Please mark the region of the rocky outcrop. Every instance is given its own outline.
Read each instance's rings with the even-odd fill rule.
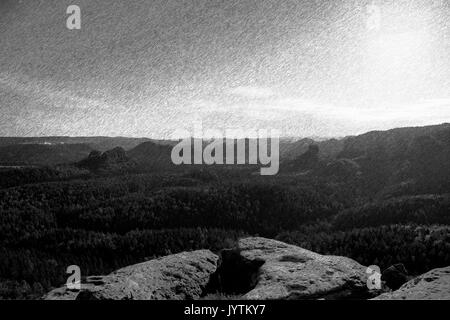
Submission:
[[[113,149],[106,151],[102,153],[95,150],[91,152],[87,158],[77,163],[77,166],[83,168],[88,169],[92,171],[113,170],[118,170],[127,168],[132,167],[136,164],[128,157],[125,150],[121,147],[117,147]]]
[[[278,241],[262,238],[245,238],[238,243],[241,257],[247,261],[259,262],[261,264],[256,279],[255,287],[243,297],[247,299],[268,299],[272,300],[289,299],[331,299],[364,298],[371,294],[367,287],[367,281],[366,268],[355,261],[345,257],[321,255],[301,248]]]
[[[202,294],[212,275],[216,270],[219,257],[208,250],[198,250],[200,251],[187,252],[171,255],[120,269],[107,276],[89,277],[78,292],[62,288],[54,290],[47,295],[45,299],[56,300],[123,300],[127,299],[140,300],[167,300],[198,299]]]
[[[56,289],[47,295],[45,299],[137,299],[141,300],[166,299],[198,299],[213,294],[224,294],[246,299],[280,300],[287,299],[364,299],[377,295],[368,289],[366,268],[355,261],[345,257],[321,255],[298,247],[274,240],[256,237],[240,239],[235,248],[222,250],[219,256],[207,250],[188,252],[172,255],[120,269],[107,276],[88,277],[79,291],[71,291],[65,288]]]
[[[447,268],[434,269],[406,283],[397,290],[392,292],[383,294],[375,298],[374,300],[450,300],[450,267],[445,267]]]

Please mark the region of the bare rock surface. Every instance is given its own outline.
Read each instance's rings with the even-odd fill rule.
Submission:
[[[296,246],[273,240],[262,238],[246,238],[239,241],[240,256],[249,261],[257,261],[261,263],[256,279],[256,286],[243,297],[247,299],[268,299],[272,300],[289,299],[334,299],[357,298],[366,298],[368,294],[366,268],[355,261],[347,257],[321,255]]]
[[[383,294],[375,298],[374,300],[450,300],[450,267],[434,269],[418,277],[413,279],[406,283],[397,290],[392,292]]]
[[[200,297],[211,276],[216,270],[219,257],[208,250],[198,250],[200,251],[187,252],[171,255],[130,266],[120,269],[106,276],[100,276],[88,277],[79,291],[70,290],[65,287],[53,290],[44,298],[51,300],[72,300],[77,299],[122,300],[128,299],[139,300],[171,300],[196,299]]]
[[[198,299],[208,295],[224,293],[237,295],[245,299],[279,300],[286,299],[364,299],[374,297],[375,292],[368,290],[366,268],[350,258],[323,255],[275,240],[257,237],[250,237],[239,240],[235,249],[222,250],[221,257],[207,250],[202,250],[171,255],[120,269],[106,276],[90,276],[83,282],[81,290],[71,291],[64,287],[52,291],[44,298],[61,300],[66,299],[108,299],[121,300],[125,299],[148,300]]]

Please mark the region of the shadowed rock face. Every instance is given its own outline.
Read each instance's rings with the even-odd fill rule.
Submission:
[[[211,276],[216,270],[219,257],[208,250],[198,250],[200,251],[186,252],[168,256],[120,269],[107,276],[97,277],[88,277],[86,283],[82,285],[82,289],[78,292],[68,290],[64,288],[56,289],[48,294],[44,299],[71,300],[75,299],[84,300],[124,300],[128,299],[139,300],[169,300],[199,299]]]
[[[385,270],[383,271],[382,275],[381,280],[385,281],[386,285],[390,288],[394,290],[395,290],[399,289],[402,285],[408,281],[408,273],[406,269],[403,264],[399,263],[391,266]]]
[[[397,290],[392,292],[383,294],[375,298],[375,300],[450,300],[450,267],[445,267],[447,268],[434,269],[406,283]]]
[[[268,299],[272,300],[287,299],[334,299],[357,298],[366,298],[369,294],[366,283],[367,277],[366,268],[350,258],[334,256],[324,256],[298,247],[273,240],[261,238],[247,238],[240,241],[239,246],[241,257],[249,261],[260,261],[262,264],[259,270],[255,288],[246,294],[243,298],[250,299]]]

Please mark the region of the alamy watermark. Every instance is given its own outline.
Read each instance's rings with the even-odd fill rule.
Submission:
[[[66,273],[71,275],[67,278],[66,285],[67,289],[72,290],[80,290],[81,288],[81,271],[79,266],[77,265],[71,265],[67,267],[66,272]]]
[[[67,7],[66,13],[69,15],[66,21],[66,25],[67,29],[72,30],[80,30],[81,28],[81,10],[79,6],[75,5],[71,5]]]
[[[276,175],[279,170],[279,141],[280,133],[278,130],[256,129],[227,129],[223,130],[211,129],[203,130],[202,123],[199,121],[194,124],[194,128],[193,132],[188,130],[178,130],[173,133],[172,139],[178,140],[180,136],[185,138],[173,147],[171,154],[172,162],[176,165],[186,164],[227,165],[259,165],[263,166],[260,170],[260,175]]]

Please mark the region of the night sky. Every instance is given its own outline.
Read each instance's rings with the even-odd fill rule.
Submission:
[[[182,127],[190,129],[195,121],[201,120],[206,128],[244,128],[278,129],[286,136],[329,137],[363,133],[369,130],[450,122],[450,3],[444,0],[355,1],[293,0],[126,0],[0,0],[0,136],[87,135],[169,137],[174,130]],[[66,9],[73,3],[81,8],[82,30],[67,30],[66,25]],[[367,22],[371,17],[367,10],[368,3],[377,5],[381,13],[378,28],[369,28]]]

